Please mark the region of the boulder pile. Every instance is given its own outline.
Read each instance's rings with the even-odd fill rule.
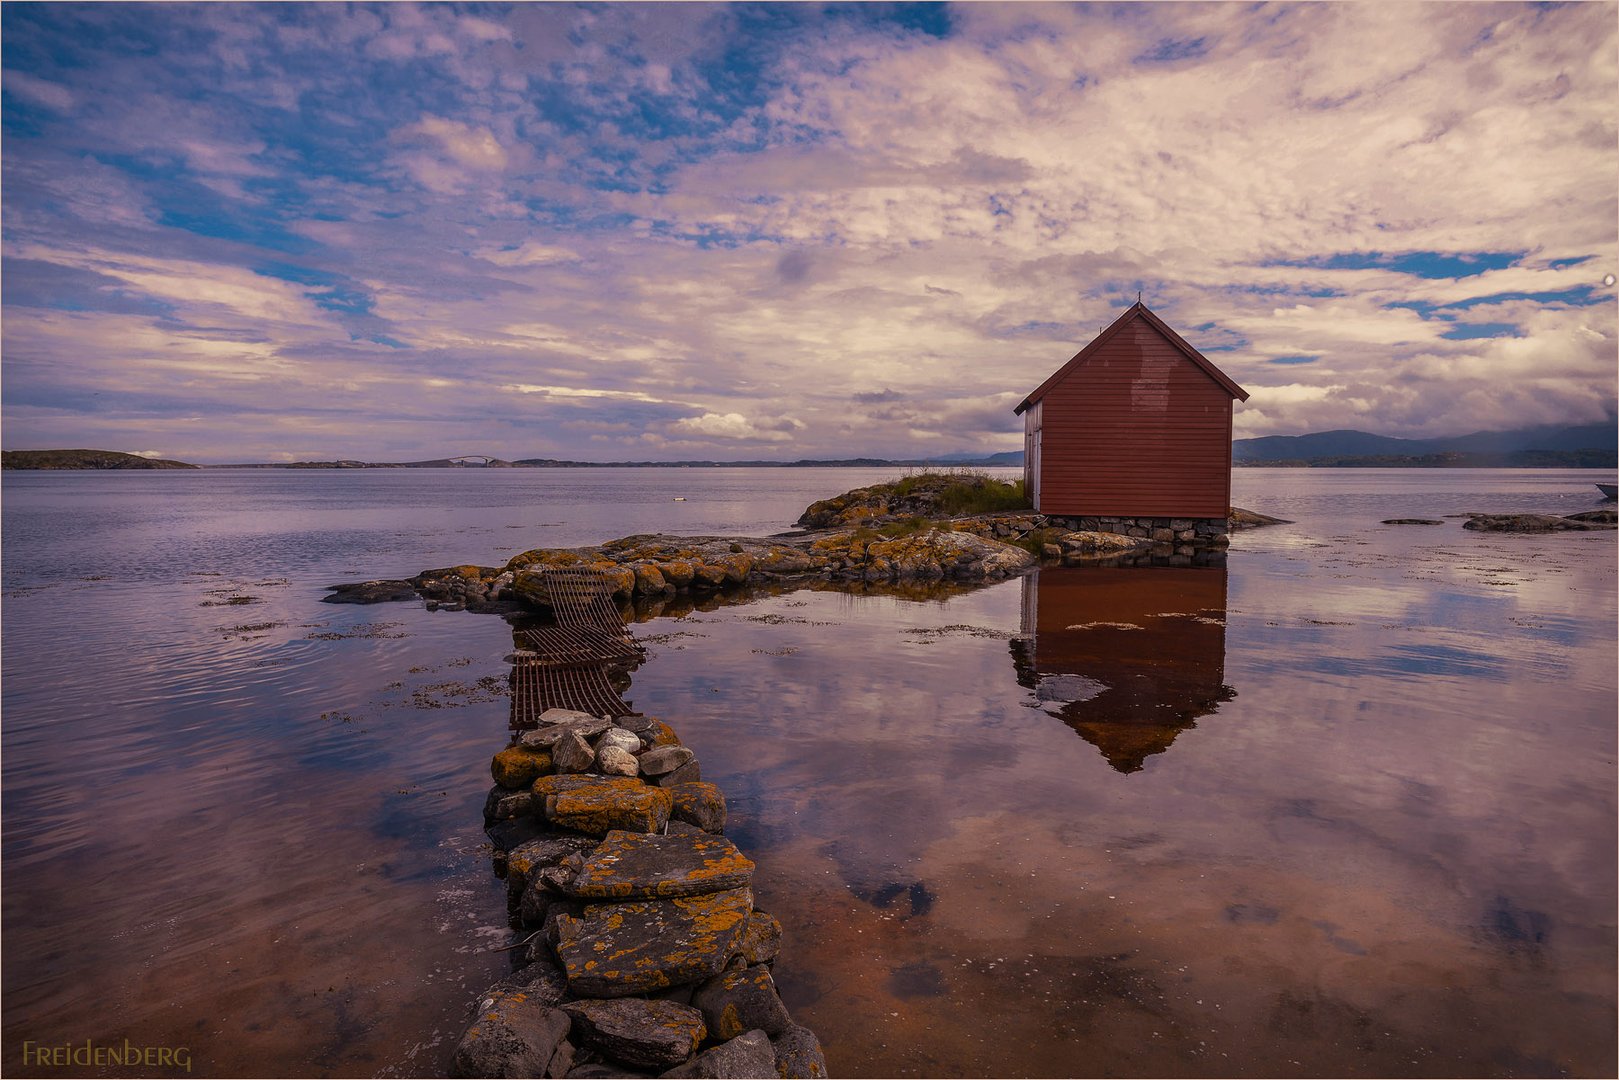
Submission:
[[[783,936],[779,920],[755,908],[751,886],[754,864],[725,837],[726,803],[717,786],[701,780],[699,762],[668,725],[651,717],[628,716],[610,720],[555,708],[493,758],[484,820],[507,885],[507,905],[514,927],[528,931],[524,968],[486,993],[456,1051],[453,1073],[465,1077],[825,1077],[826,1062],[814,1033],[792,1022],[770,974]]]

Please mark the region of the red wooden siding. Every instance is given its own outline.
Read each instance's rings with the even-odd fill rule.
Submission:
[[[1230,504],[1232,393],[1186,353],[1184,342],[1174,341],[1155,326],[1156,318],[1137,306],[1081,354],[1085,358],[1048,383],[1039,398],[1039,510],[1046,514],[1171,517],[1224,517]]]

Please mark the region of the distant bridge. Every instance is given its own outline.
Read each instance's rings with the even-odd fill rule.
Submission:
[[[485,467],[501,459],[490,456],[474,454],[448,458],[451,464],[460,466]]]

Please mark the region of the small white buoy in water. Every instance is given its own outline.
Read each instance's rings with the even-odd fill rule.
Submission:
[[[673,501],[687,501],[685,497],[673,497]]]

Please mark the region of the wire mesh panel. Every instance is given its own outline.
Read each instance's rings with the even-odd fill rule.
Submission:
[[[541,662],[552,664],[579,664],[619,662],[637,659],[643,654],[640,647],[617,633],[606,633],[594,627],[556,626],[536,628],[520,631],[517,636],[529,648],[540,654]]]
[[[558,626],[597,633],[617,640],[638,654],[641,650],[635,643],[612,598],[613,584],[602,572],[594,569],[565,567],[546,569],[540,577]]]
[[[553,708],[571,709],[602,717],[635,715],[611,684],[607,670],[636,661],[645,653],[631,635],[612,599],[613,583],[600,571],[581,568],[548,568],[540,576],[557,625],[523,630],[516,635],[529,650],[515,655],[512,676],[512,727],[534,727],[543,711]]]
[[[515,729],[527,729],[536,726],[542,713],[551,708],[569,709],[604,718],[637,715],[612,686],[604,666],[599,665],[552,667],[537,663],[519,662],[512,671],[511,726]]]

